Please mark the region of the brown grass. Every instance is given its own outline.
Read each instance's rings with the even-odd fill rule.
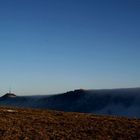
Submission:
[[[99,116],[87,114],[73,113],[68,113],[53,111],[26,109],[0,107],[0,140],[136,140],[140,139],[140,120],[136,119],[131,119],[120,117]],[[15,111],[10,111],[13,110]]]

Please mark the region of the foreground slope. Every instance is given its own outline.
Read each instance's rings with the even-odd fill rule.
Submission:
[[[136,140],[140,139],[140,120],[117,117],[99,116],[91,115],[87,114],[73,113],[68,113],[52,111],[24,109],[10,108],[8,108],[0,107],[0,136],[1,140],[32,140],[30,139],[37,140],[58,140],[63,139],[63,140],[67,139],[72,140],[107,140],[115,140],[119,139],[126,140]]]

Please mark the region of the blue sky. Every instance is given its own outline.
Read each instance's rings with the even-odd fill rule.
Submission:
[[[0,95],[4,94],[12,86],[13,91],[19,95],[42,94],[46,94],[59,93],[79,88],[91,89],[102,88],[140,87],[140,17],[139,19],[140,11],[140,0],[60,0],[26,0],[22,1],[16,0],[0,0],[0,63],[1,67],[0,74]]]

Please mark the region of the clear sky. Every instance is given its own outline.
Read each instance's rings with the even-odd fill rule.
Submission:
[[[46,94],[59,93],[79,88],[91,89],[104,88],[140,87],[140,0],[0,0],[0,95],[4,94],[11,86],[15,93],[19,95],[42,94]]]

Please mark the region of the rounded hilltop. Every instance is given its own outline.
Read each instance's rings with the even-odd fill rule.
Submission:
[[[6,98],[12,98],[17,96],[13,93],[7,93],[1,97]]]
[[[73,91],[69,91],[65,93],[67,94],[81,94],[86,93],[86,90],[84,89],[77,89]]]

